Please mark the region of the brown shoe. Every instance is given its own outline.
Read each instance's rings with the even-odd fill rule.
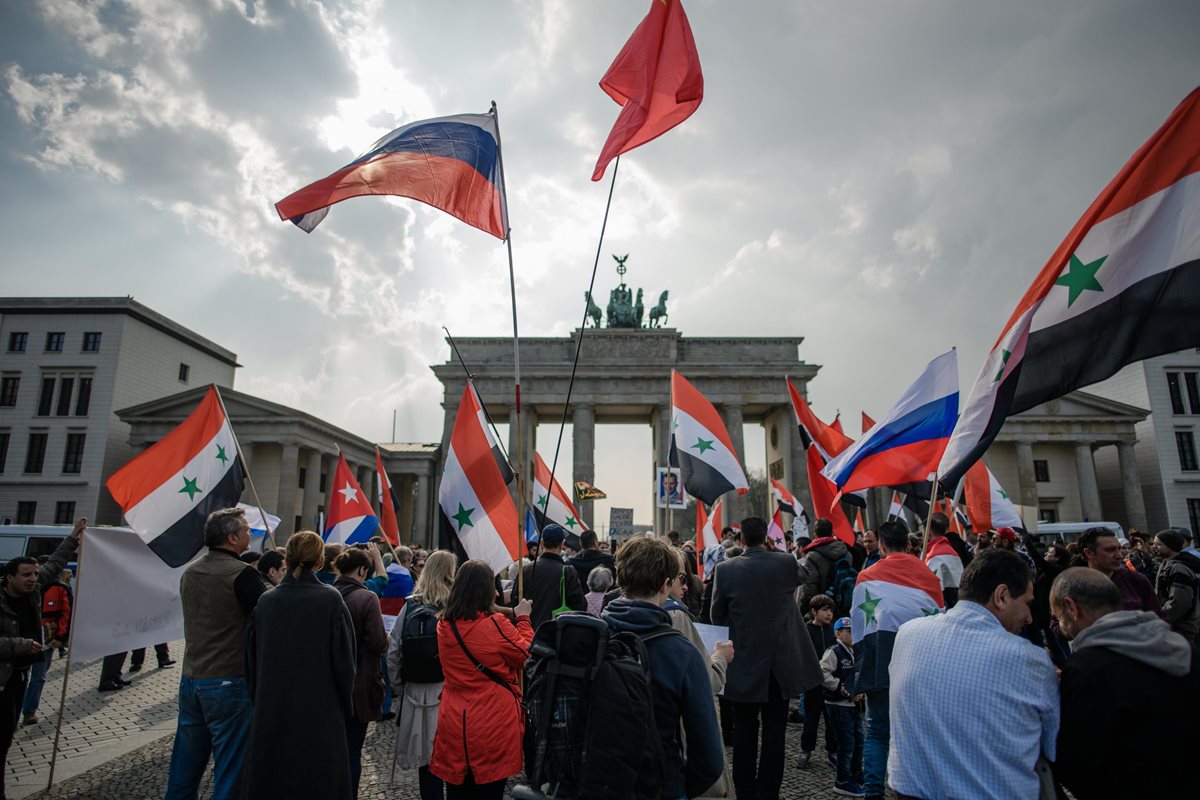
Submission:
[[[31,715],[25,715],[23,719],[23,725],[27,726],[37,724],[39,720],[36,714]]]

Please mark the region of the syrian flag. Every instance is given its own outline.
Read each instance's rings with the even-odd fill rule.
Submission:
[[[328,544],[354,544],[368,542],[379,527],[379,520],[375,515],[368,499],[353,475],[343,454],[339,453],[339,458],[334,472],[333,489],[329,494],[329,505],[323,537]]]
[[[204,546],[203,526],[211,511],[236,506],[243,490],[243,470],[238,458],[235,440],[215,386],[210,386],[199,406],[175,429],[112,475],[105,485],[121,509],[129,525],[159,558],[171,567],[178,567],[190,561]]]
[[[777,507],[787,513],[797,516],[804,511],[803,510],[790,492],[777,479],[771,479],[772,494],[776,502]]]
[[[893,491],[891,502],[889,509],[888,516],[889,521],[895,519],[901,519],[904,505],[904,496],[899,492]]]
[[[394,491],[390,480],[383,466],[378,448],[377,446],[375,450],[376,460],[376,473],[377,489],[380,500],[380,529],[387,540],[393,547],[400,546],[399,532],[396,511],[399,507],[399,503]]]
[[[718,564],[725,559],[725,550],[721,543],[722,519],[721,500],[717,500],[710,513],[705,512],[703,503],[696,503],[696,544],[698,555],[698,573],[701,578]]]
[[[851,612],[851,626],[856,665],[862,680],[873,687],[888,686],[888,671],[898,627],[911,620],[937,614],[944,609],[942,588],[936,576],[912,558],[883,558],[860,572],[854,589]]]
[[[511,484],[516,476],[505,453],[494,436],[491,423],[484,406],[472,381],[468,381],[467,388],[472,397],[474,406],[477,410],[478,425],[482,432],[492,453],[502,479],[506,486]]]
[[[726,428],[712,404],[677,371],[672,370],[672,416],[671,465],[680,467],[686,492],[710,505],[725,493],[736,490],[739,495],[748,492],[748,483]]]
[[[774,513],[768,526],[767,538],[775,549],[787,552],[785,531],[782,526],[781,511],[777,508]]]
[[[858,509],[856,516],[856,519],[854,529],[856,533],[861,534],[866,531],[862,510]]]
[[[533,487],[534,501],[532,505],[537,516],[539,530],[552,523],[562,526],[568,533],[568,538],[571,533],[577,534],[585,530],[579,514],[568,496],[554,478],[540,454],[535,452],[535,463]]]
[[[518,537],[522,536],[521,526],[504,478],[493,455],[486,425],[481,419],[482,408],[469,381],[462,397],[451,436],[439,491],[440,523],[446,541],[459,543],[469,558],[486,562],[497,574],[517,560],[520,555]]]
[[[1200,345],[1200,167],[1200,91],[1195,89],[1118,173],[1070,231],[1022,297],[983,365],[937,472],[946,486],[953,486],[988,448],[1009,416],[1107,378],[1130,363]]]
[[[1001,527],[1024,528],[1024,524],[1014,504],[982,460],[978,460],[967,472],[964,486],[965,504],[973,531],[982,531],[995,530]]]
[[[958,554],[945,536],[940,536],[930,543],[925,557],[925,561],[930,570],[939,579],[943,589],[958,588],[964,567]]]

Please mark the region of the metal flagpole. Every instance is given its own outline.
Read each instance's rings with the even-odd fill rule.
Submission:
[[[494,436],[496,443],[505,459],[512,466],[511,459],[501,440],[501,437],[482,397],[478,397],[481,407]],[[452,336],[447,327],[443,325],[442,328],[445,332],[453,351],[464,371],[469,381],[473,381],[474,375],[465,362]],[[514,475],[516,470],[514,466]]]
[[[234,439],[235,446],[246,480],[249,485],[256,504],[260,512],[267,536],[271,542],[273,548],[278,548],[275,538],[268,519],[249,472],[245,458],[237,436],[224,403],[219,387],[213,384],[217,396],[227,423],[230,427],[231,434]]]
[[[77,626],[71,624],[68,636],[67,655],[65,660],[63,682],[61,691],[52,750],[47,787],[47,792],[53,786],[54,777],[67,691],[74,648],[73,643],[74,634]],[[84,523],[84,529],[80,529],[79,544],[76,555],[77,573],[82,563],[83,542],[86,525],[86,518],[80,518]],[[80,592],[76,591],[71,613],[74,614],[79,602]]]
[[[521,410],[519,340],[516,297],[515,292],[515,276],[506,192],[506,179],[497,105],[494,100],[491,105],[491,112],[496,122],[497,152],[501,183],[500,198],[505,227],[505,240],[508,260],[513,327],[514,371],[514,408],[516,419],[517,451],[516,458],[517,468],[516,473],[518,502],[517,507],[517,523],[515,532],[517,541],[516,562],[521,564],[524,540],[523,521],[526,502],[524,484],[525,459],[523,429]],[[517,577],[517,598],[519,603],[523,596],[523,569],[519,569]]]

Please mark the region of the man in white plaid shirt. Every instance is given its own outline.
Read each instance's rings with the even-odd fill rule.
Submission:
[[[1038,797],[1039,779],[1034,769],[1040,754],[1053,761],[1059,722],[1059,697],[1055,670],[1046,652],[1016,635],[1031,619],[1029,605],[1033,598],[1032,577],[1027,563],[1014,552],[991,549],[977,556],[962,574],[958,605],[944,614],[913,620],[899,627],[891,662],[891,746],[888,762],[889,783],[901,798],[1025,800]]]

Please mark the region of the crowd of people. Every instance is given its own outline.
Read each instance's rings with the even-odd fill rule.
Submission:
[[[499,575],[482,562],[378,542],[348,547],[328,546],[312,531],[292,534],[284,549],[249,555],[251,535],[242,510],[213,511],[205,523],[206,552],[181,579],[185,634],[177,729],[168,776],[167,800],[195,798],[211,758],[215,798],[356,798],[369,724],[395,718],[394,770],[416,770],[421,800],[502,797],[509,780],[530,774],[530,757],[548,737],[541,720],[587,714],[612,697],[584,697],[583,706],[547,716],[530,713],[532,664],[547,657],[534,632],[586,616],[618,638],[639,640],[649,708],[640,710],[654,768],[631,763],[631,797],[777,799],[784,781],[787,724],[802,724],[798,769],[809,769],[819,740],[835,773],[833,793],[850,797],[953,798],[1113,797],[1177,792],[1187,785],[1194,713],[1200,704],[1195,638],[1200,625],[1200,557],[1187,530],[1169,529],[1150,537],[1093,527],[1072,544],[1041,547],[1035,537],[1007,529],[961,535],[943,513],[932,513],[917,542],[902,521],[888,521],[847,543],[825,519],[782,551],[768,539],[767,521],[753,516],[722,532],[722,543],[703,552],[677,535],[632,537],[613,552],[589,530],[571,548],[566,530],[548,524],[523,558]],[[59,579],[79,539],[75,533],[44,563],[22,558],[5,565],[0,620],[0,674],[6,706],[0,736],[6,751],[21,714],[36,713],[37,670],[65,640],[70,598]],[[728,639],[705,645],[699,624],[727,627]],[[533,795],[562,788],[549,783],[522,789]],[[157,648],[160,667],[172,663],[166,645]]]

